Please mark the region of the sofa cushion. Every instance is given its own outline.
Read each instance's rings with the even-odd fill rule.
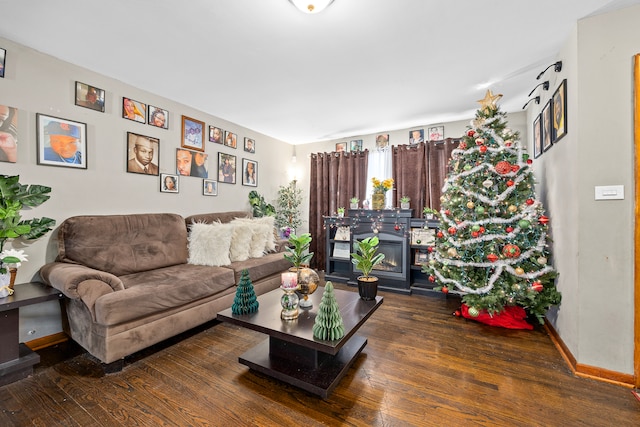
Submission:
[[[244,261],[250,258],[250,249],[253,233],[252,229],[244,224],[232,223],[233,231],[230,248],[230,258],[232,262],[239,261]]]
[[[188,258],[187,241],[187,231],[183,218],[176,214],[133,214],[127,215],[80,216],[70,217],[61,224],[58,234],[58,254],[56,261],[81,264],[97,270],[105,271],[118,276],[186,263]]]
[[[249,251],[249,257],[256,258],[263,256],[265,252],[267,252],[266,248],[267,240],[273,236],[273,229],[263,222],[253,219],[239,218],[232,221],[231,224],[245,226],[250,228],[252,232],[252,236]]]
[[[254,218],[254,221],[264,224],[268,225],[271,232],[267,239],[265,246],[265,252],[271,252],[276,250],[276,243],[275,222],[275,216],[264,216],[262,217]]]
[[[240,262],[233,262],[226,268],[230,268],[234,272],[236,284],[239,282],[243,269],[247,269],[252,282],[256,282],[271,275],[284,272],[293,265],[285,259],[282,253],[271,253],[259,258],[249,258],[248,260]]]
[[[189,228],[189,258],[188,262],[191,264],[200,265],[217,266],[228,265],[231,263],[230,254],[230,248],[234,227],[230,224],[215,223],[211,224],[199,223],[194,223]]]
[[[183,264],[120,277],[126,289],[101,296],[95,302],[95,314],[97,323],[108,326],[115,325],[184,305],[217,294],[223,295],[234,292],[236,283],[233,272],[228,268]]]

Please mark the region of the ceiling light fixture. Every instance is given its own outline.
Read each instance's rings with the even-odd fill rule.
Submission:
[[[334,0],[289,0],[296,8],[305,13],[310,14],[315,14],[319,13],[329,6]]]
[[[536,77],[536,80],[539,80],[546,71],[553,66],[555,72],[560,72],[562,69],[562,61],[558,61],[550,65],[544,70]]]
[[[539,104],[540,102],[540,96],[535,96],[537,97],[532,98],[528,101],[525,104],[522,108],[524,110],[530,102],[535,101],[536,104]]]
[[[548,80],[544,82],[539,84],[533,88],[531,92],[527,95],[530,96],[531,96],[536,89],[540,86],[543,86],[543,90],[549,90],[549,82]]]

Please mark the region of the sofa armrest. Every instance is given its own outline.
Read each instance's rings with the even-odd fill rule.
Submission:
[[[289,245],[288,239],[278,239],[277,238],[275,247],[276,247],[274,252],[285,252],[286,247]]]
[[[45,265],[40,269],[40,274],[42,278],[46,283],[59,290],[66,296],[73,299],[79,299],[83,296],[78,292],[78,285],[86,281],[97,282],[102,282],[109,286],[113,291],[124,290],[124,286],[121,280],[115,275],[102,271],[89,268],[82,265],[59,262],[54,262]]]

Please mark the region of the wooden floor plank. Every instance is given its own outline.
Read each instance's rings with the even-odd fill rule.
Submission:
[[[238,356],[267,338],[263,334],[215,321],[127,358],[122,372],[104,375],[98,362],[81,350],[59,346],[39,351],[43,361],[31,377],[0,388],[0,426],[60,425],[114,425],[273,426],[328,425],[373,426],[487,425],[496,426],[640,426],[640,403],[627,388],[573,376],[543,328],[536,325],[533,331],[515,331],[491,327],[451,315],[460,303],[456,298],[413,296],[384,293],[385,301],[358,333],[368,337],[368,344],[330,397],[325,400],[252,371],[238,362]],[[338,289],[355,290],[336,283]]]

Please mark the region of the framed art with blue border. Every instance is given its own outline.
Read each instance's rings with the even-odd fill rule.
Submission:
[[[37,164],[72,168],[87,169],[87,125],[83,123],[37,113],[36,118],[37,156]]]

